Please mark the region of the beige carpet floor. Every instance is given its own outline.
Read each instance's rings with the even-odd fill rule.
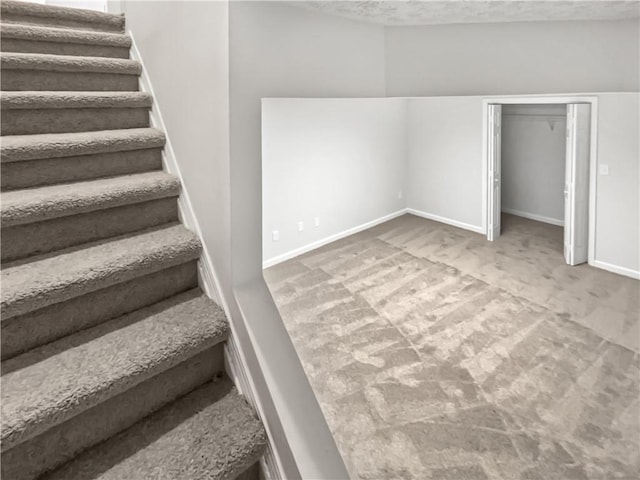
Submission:
[[[640,474],[639,332],[638,327],[640,282],[587,266],[567,267],[562,258],[562,228],[504,215],[502,237],[492,244],[480,235],[409,215],[404,216],[265,270],[266,279],[353,479],[380,479],[499,480],[638,479]]]

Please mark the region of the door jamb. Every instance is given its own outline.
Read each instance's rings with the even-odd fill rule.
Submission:
[[[488,235],[488,209],[489,205],[488,196],[491,192],[488,184],[489,180],[488,135],[489,129],[487,124],[488,108],[489,104],[507,105],[512,104],[556,104],[587,103],[591,105],[590,145],[589,180],[589,213],[588,264],[592,265],[595,259],[595,240],[596,210],[597,164],[597,138],[598,100],[597,96],[538,95],[531,95],[527,96],[496,96],[483,98],[482,105],[482,118],[483,158],[482,177],[483,185],[482,224],[485,235]]]

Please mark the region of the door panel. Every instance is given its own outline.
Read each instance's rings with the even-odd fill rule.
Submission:
[[[566,168],[564,196],[565,200],[564,254],[567,265],[577,265],[588,261],[588,215],[589,193],[590,133],[590,104],[567,104],[567,111]]]
[[[501,226],[501,139],[502,105],[489,104],[487,112],[488,138],[488,180],[489,184],[488,193],[488,220],[487,237],[491,242],[500,236]]]

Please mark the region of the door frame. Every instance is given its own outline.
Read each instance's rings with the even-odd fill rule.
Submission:
[[[488,124],[488,104],[510,105],[517,104],[558,104],[587,103],[591,106],[589,178],[589,200],[588,219],[589,223],[588,246],[588,264],[593,264],[595,257],[596,190],[597,184],[597,138],[598,100],[597,96],[552,95],[542,94],[540,95],[512,96],[494,96],[482,98],[482,131],[483,147],[482,186],[483,197],[482,212],[483,231],[487,237],[489,233],[488,222],[489,214],[488,210],[490,205],[489,198],[491,191],[489,187],[489,140],[488,136],[490,131]]]

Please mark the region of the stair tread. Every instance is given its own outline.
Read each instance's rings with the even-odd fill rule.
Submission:
[[[196,235],[181,225],[171,225],[122,236],[105,241],[99,241],[40,256],[33,258],[28,262],[19,261],[7,264],[0,274],[2,282],[1,303],[2,321],[32,311],[151,273],[195,259],[200,255],[200,241]]]
[[[2,451],[6,450],[53,427],[80,413],[225,340],[228,335],[228,324],[223,311],[197,289],[184,293],[33,350],[3,363],[2,390]]]
[[[81,108],[140,108],[151,107],[153,101],[150,93],[125,91],[113,92],[100,92],[90,91],[82,92],[60,91],[5,91],[0,94],[0,105],[2,110],[25,109]]]
[[[266,447],[266,433],[251,409],[233,387],[227,377],[209,383],[156,412],[120,434],[89,450],[51,474],[43,477],[48,480],[89,478],[96,480],[137,479],[172,480],[177,478],[189,480],[218,480],[235,478],[258,460]]]
[[[67,133],[4,136],[0,148],[0,158],[2,162],[9,162],[49,158],[56,158],[101,153],[163,147],[166,138],[162,131],[154,128],[134,128],[128,129]]]
[[[76,21],[85,22],[92,24],[103,24],[113,26],[123,31],[125,22],[124,15],[102,12],[91,10],[40,4],[30,2],[10,0],[3,0],[0,4],[0,11],[4,14],[9,14],[30,16],[46,18],[57,18]]]
[[[23,40],[68,43],[117,47],[126,48],[130,48],[132,44],[131,38],[125,34],[119,33],[101,32],[76,29],[39,26],[19,24],[0,24],[0,37],[4,39],[6,38]]]
[[[80,182],[16,190],[0,193],[0,226],[7,227],[42,221],[72,215],[179,195],[180,183],[178,178],[163,171],[155,171]]]
[[[141,72],[141,65],[137,60],[105,57],[98,57],[63,55],[35,53],[2,52],[0,55],[0,66],[4,69],[15,69],[38,70],[65,72],[80,72],[107,73],[127,75],[139,75]]]

